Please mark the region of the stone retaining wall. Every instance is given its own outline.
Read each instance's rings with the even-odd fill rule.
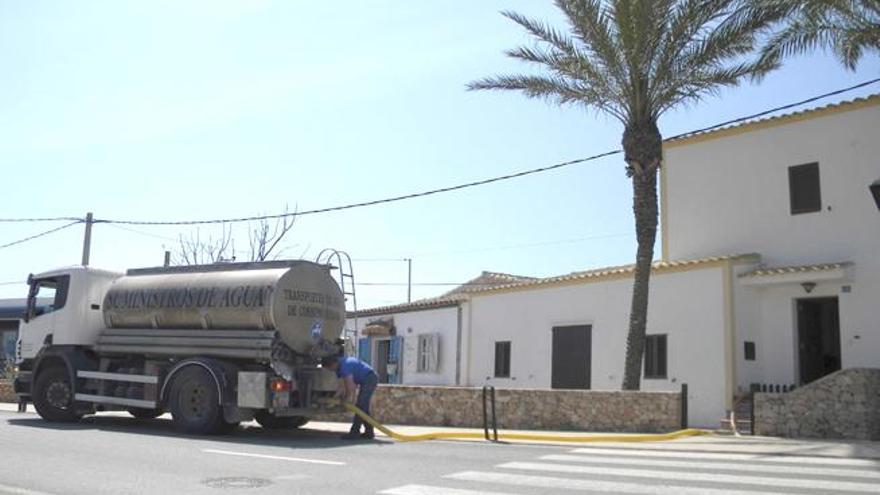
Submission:
[[[0,380],[0,402],[17,402],[17,399],[13,391],[12,380]]]
[[[563,430],[625,432],[666,432],[681,429],[681,405],[679,392],[637,392],[521,389],[496,389],[496,412],[499,429]],[[373,413],[380,422],[391,424],[437,426],[482,427],[482,389],[470,387],[449,387],[381,385],[374,396]],[[324,419],[348,420],[349,416],[335,415]]]
[[[496,389],[496,412],[499,429],[565,430],[623,432],[666,432],[681,429],[681,411],[680,394],[676,392],[640,392],[516,389]],[[379,421],[390,424],[436,426],[482,427],[482,388],[381,385],[374,396],[373,411]],[[15,402],[11,381],[0,381],[0,402]],[[326,420],[350,421],[350,414],[335,414],[319,418]]]
[[[761,435],[797,437],[880,440],[880,369],[854,368],[839,371],[789,393],[756,393],[754,399],[755,433]]]

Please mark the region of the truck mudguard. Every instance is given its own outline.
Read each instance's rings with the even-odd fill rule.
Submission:
[[[37,357],[34,364],[32,377],[35,382],[42,370],[59,364],[65,367],[71,379],[72,388],[74,393],[77,393],[76,372],[80,370],[97,370],[98,363],[95,357],[88,351],[82,347],[71,345],[51,345],[43,348]]]
[[[235,388],[235,381],[237,378],[237,367],[229,363],[210,358],[202,357],[195,357],[183,360],[176,364],[166,375],[162,384],[159,397],[159,403],[165,405],[167,401],[167,394],[170,390],[170,386],[176,374],[181,370],[189,366],[198,366],[203,368],[211,374],[217,387],[220,406],[227,404],[235,404],[236,399]]]

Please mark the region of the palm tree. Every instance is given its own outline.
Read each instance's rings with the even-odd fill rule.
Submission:
[[[774,36],[764,48],[764,53],[775,57],[792,55],[811,51],[818,48],[829,48],[848,69],[853,70],[861,57],[866,50],[880,53],[880,0],[772,0],[780,8],[784,9],[787,20],[783,29]],[[759,4],[770,0],[753,0]]]
[[[622,140],[627,174],[633,185],[633,208],[638,245],[622,389],[639,390],[647,319],[649,282],[658,222],[657,177],[662,158],[662,138],[657,121],[665,112],[714,93],[723,87],[736,85],[746,79],[758,79],[778,66],[778,56],[771,54],[761,57],[753,54],[757,40],[779,17],[779,11],[752,6],[741,0],[556,0],[555,4],[568,19],[565,31],[507,10],[501,14],[523,27],[536,38],[535,46],[515,48],[506,52],[507,56],[540,66],[541,73],[526,75],[503,75],[481,79],[467,85],[470,90],[513,90],[562,105],[570,104],[599,110],[612,116],[624,125]]]

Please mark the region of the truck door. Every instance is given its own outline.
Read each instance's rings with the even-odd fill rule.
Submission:
[[[56,316],[55,312],[63,308],[66,303],[70,279],[69,275],[48,278],[36,279],[31,280],[24,321],[19,328],[19,339],[21,352],[20,359],[31,359],[35,357],[47,340],[47,336],[54,334],[56,323]]]

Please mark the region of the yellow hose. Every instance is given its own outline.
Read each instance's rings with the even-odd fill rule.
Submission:
[[[636,435],[624,434],[577,436],[555,435],[543,435],[519,433],[498,433],[498,440],[519,440],[565,442],[644,442],[663,441],[692,436],[709,435],[710,431],[695,429],[684,429],[678,431],[662,434],[640,434]],[[344,407],[353,413],[359,416],[366,422],[386,435],[398,441],[420,441],[438,439],[481,439],[485,437],[483,432],[452,431],[448,432],[436,432],[414,435],[408,435],[395,432],[382,424],[352,404],[344,403]]]

